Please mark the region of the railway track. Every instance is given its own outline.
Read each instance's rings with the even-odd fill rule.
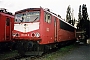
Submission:
[[[16,50],[12,51],[6,52],[4,52],[0,54],[0,60],[36,60],[51,52],[51,51],[46,53],[41,56],[33,56],[29,55],[25,56],[20,56]],[[56,50],[52,50],[52,52],[54,51]]]
[[[27,55],[27,56],[20,56],[16,50],[13,51],[10,51],[10,52],[5,52],[0,54],[0,60],[42,60],[42,59],[47,60],[45,58],[48,58],[48,56],[51,58],[51,56],[55,55],[54,58],[55,56],[61,56],[59,54],[63,54],[63,52],[65,52],[65,50],[63,50],[63,52],[62,51],[61,52],[57,52],[60,51],[60,48],[59,49],[57,48],[57,49],[53,49],[49,51],[41,56],[30,56],[30,55]],[[67,53],[67,50],[69,51],[70,49],[74,48],[75,46],[73,46],[71,45],[71,48],[69,47],[67,48],[67,47],[60,47],[64,49],[68,49],[66,50]],[[61,49],[62,50],[62,49]],[[55,54],[56,54],[56,55]],[[53,58],[53,57],[52,58]]]
[[[0,60],[34,60],[38,57],[34,56],[29,56],[31,55],[24,56],[20,56],[16,50],[12,51],[4,52],[0,53]]]
[[[16,50],[12,50],[14,51],[5,51],[1,53],[0,54],[0,60],[12,60],[10,59],[15,60],[13,59],[19,56],[19,55]]]

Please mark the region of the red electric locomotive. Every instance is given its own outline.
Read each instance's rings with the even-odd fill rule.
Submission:
[[[48,9],[44,9],[40,7],[41,8],[29,8],[25,9],[15,12],[15,20],[14,25],[13,38],[15,42],[16,40],[17,44],[16,43],[18,51],[21,55],[27,54],[26,55],[30,53],[31,55],[34,54],[38,55],[41,54],[49,49],[55,48],[56,47],[62,42],[71,41],[75,41],[76,37],[75,39],[75,33],[76,29],[73,26],[66,22],[62,19],[61,18],[60,16],[55,14],[55,13],[50,12],[50,10]]]
[[[5,8],[0,8],[0,50],[3,49],[5,50],[7,47],[10,47],[12,39],[12,31],[14,28],[14,17],[11,12],[7,12]]]

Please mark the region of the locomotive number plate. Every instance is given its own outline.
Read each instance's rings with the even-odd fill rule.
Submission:
[[[28,36],[28,34],[21,34],[21,36]]]

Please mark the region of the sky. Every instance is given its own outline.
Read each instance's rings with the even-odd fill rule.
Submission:
[[[87,8],[87,11],[90,16],[90,9],[89,4],[90,6],[90,1],[88,0],[0,0],[0,8],[6,8],[6,9],[14,14],[16,11],[28,8],[39,8],[40,6],[44,8],[49,8],[50,10],[51,11],[57,14],[62,15],[60,16],[64,19],[66,19],[66,14],[67,8],[70,4],[71,9],[75,10],[74,11],[74,15],[75,19],[78,19],[79,6],[85,4],[86,4]]]

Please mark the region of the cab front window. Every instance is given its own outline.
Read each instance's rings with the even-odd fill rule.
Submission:
[[[33,12],[28,12],[16,14],[15,17],[15,22],[31,22],[38,21],[40,17],[40,11],[31,11]]]

